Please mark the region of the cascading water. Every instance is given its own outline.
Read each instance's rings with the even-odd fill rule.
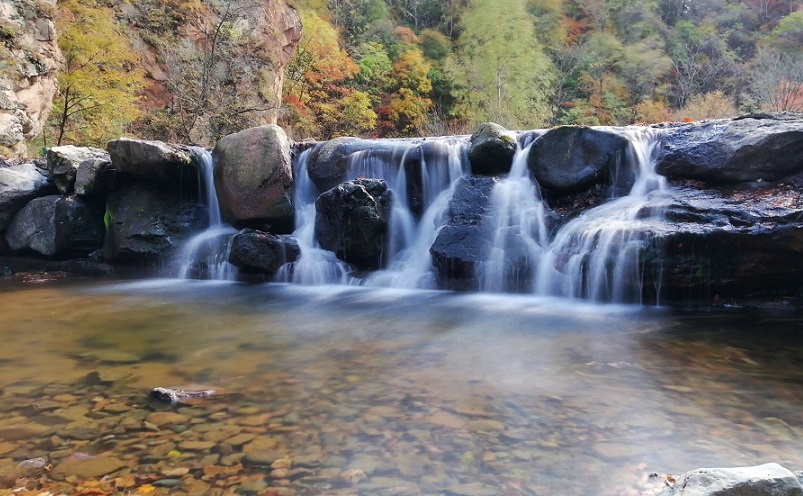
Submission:
[[[451,196],[453,184],[463,173],[465,146],[463,139],[428,141],[426,153],[420,143],[400,143],[391,153],[366,150],[354,153],[349,158],[345,180],[365,177],[383,179],[393,194],[394,202],[391,214],[388,253],[388,269],[375,272],[363,280],[351,277],[352,268],[329,251],[321,249],[315,237],[315,201],[319,194],[308,173],[309,150],[303,152],[296,162],[296,230],[294,234],[298,241],[302,254],[299,260],[283,267],[277,276],[278,281],[313,285],[328,284],[360,284],[406,288],[433,288],[435,279],[429,249],[441,224],[441,218]],[[416,207],[423,213],[417,218],[408,195],[411,180],[408,176],[408,157],[414,151],[420,154],[420,193]]]
[[[489,292],[515,291],[526,291],[542,253],[548,242],[548,231],[546,225],[544,204],[537,186],[531,179],[527,165],[530,146],[517,150],[508,176],[496,184],[491,195],[491,225],[494,229],[493,239],[491,240],[488,259],[480,265],[478,273],[481,290]]]
[[[642,251],[645,247],[645,232],[650,223],[660,219],[662,214],[660,197],[668,195],[666,180],[655,172],[653,153],[659,140],[659,131],[645,128],[626,128],[630,144],[630,162],[637,165],[635,182],[628,194],[585,212],[562,227],[542,255],[536,271],[534,290],[536,294],[581,298],[597,301],[626,302],[640,302],[642,297],[643,263]]]
[[[310,285],[337,284],[350,284],[352,279],[349,275],[351,268],[348,264],[338,259],[333,252],[321,249],[316,239],[315,230],[316,207],[315,202],[319,194],[318,190],[310,178],[308,172],[308,161],[312,149],[307,149],[297,158],[294,177],[296,182],[294,197],[295,209],[295,228],[294,235],[301,250],[301,256],[297,261],[282,266],[276,277],[276,281]]]
[[[198,147],[192,149],[199,163],[200,181],[200,189],[204,192],[208,213],[208,228],[190,239],[183,248],[180,254],[180,265],[179,278],[184,279],[201,277],[216,280],[233,280],[236,276],[236,268],[228,262],[232,236],[238,231],[222,221],[221,213],[214,183],[214,162],[211,154],[208,150]]]

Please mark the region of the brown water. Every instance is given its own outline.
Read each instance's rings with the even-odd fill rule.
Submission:
[[[640,495],[662,485],[648,473],[678,473],[702,466],[752,465],[775,460],[793,470],[803,469],[803,397],[803,341],[800,320],[752,320],[734,316],[678,316],[665,311],[616,306],[589,306],[554,299],[361,289],[159,281],[115,285],[5,281],[0,286],[0,385],[0,465],[6,486],[126,494],[403,495]],[[214,399],[173,407],[148,399],[147,392],[155,386],[216,388],[221,393]],[[52,470],[20,473],[18,462],[42,456]]]

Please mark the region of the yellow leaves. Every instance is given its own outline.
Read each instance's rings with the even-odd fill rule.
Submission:
[[[432,83],[428,76],[428,74],[431,69],[431,65],[424,57],[423,53],[419,49],[416,48],[405,51],[399,55],[393,65],[392,77],[398,81],[401,87],[410,89],[422,95],[426,95],[432,91]]]

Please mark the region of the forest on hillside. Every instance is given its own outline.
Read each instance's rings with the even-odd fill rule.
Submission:
[[[616,125],[729,117],[746,111],[803,110],[803,0],[291,0],[303,20],[303,36],[285,71],[282,101],[276,104],[279,122],[294,139],[325,139],[345,135],[381,137],[470,133],[479,122],[493,121],[515,130],[567,124]],[[115,40],[126,33],[119,14],[102,16],[115,3],[101,0],[65,0],[59,2],[68,52],[94,49],[85,34],[97,31],[106,45],[101,51],[117,59],[89,76],[63,71],[60,96],[51,123],[50,135],[74,142],[97,142],[117,130],[142,137],[208,144],[223,135],[259,123],[265,92],[260,89],[260,72],[243,70],[261,63],[244,33],[237,30],[234,5],[245,5],[243,0],[233,0],[215,11],[198,0],[146,1],[136,5],[153,29],[143,42],[159,49],[157,61],[165,70],[171,97],[163,107],[143,114],[135,108],[147,93],[147,75],[133,64],[131,47]],[[216,15],[207,34],[216,45],[197,55],[202,70],[194,73],[186,53],[166,49],[163,32],[188,21],[204,8],[204,15]],[[76,110],[63,91],[73,86],[72,96],[80,102],[120,102],[100,118],[102,106]],[[78,90],[91,83],[96,94],[102,78],[110,78],[111,94],[87,100]],[[222,70],[221,85],[199,88],[194,84]],[[99,29],[80,25],[88,15],[107,28]],[[205,98],[190,105],[181,103],[195,92]],[[176,77],[169,80],[171,66]]]

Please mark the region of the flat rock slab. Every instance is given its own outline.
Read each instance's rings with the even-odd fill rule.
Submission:
[[[771,463],[752,467],[722,468],[701,468],[682,475],[674,485],[663,490],[658,496],[803,496],[803,488],[794,474],[785,468],[775,463]]]

